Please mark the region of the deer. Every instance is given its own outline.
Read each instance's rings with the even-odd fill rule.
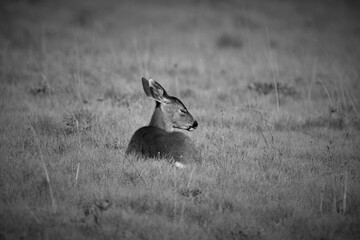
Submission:
[[[143,77],[141,78],[143,89],[146,95],[154,100],[156,105],[149,124],[136,130],[129,143],[126,151],[126,155],[133,154],[149,158],[165,158],[172,159],[176,167],[183,168],[192,163],[201,164],[201,158],[199,153],[190,137],[178,130],[182,130],[191,132],[198,127],[198,123],[179,99],[173,96],[168,95],[166,91],[159,83],[152,79],[147,80],[147,79]]]

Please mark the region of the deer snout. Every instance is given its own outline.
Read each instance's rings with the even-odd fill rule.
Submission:
[[[191,126],[189,126],[188,130],[191,131],[197,128],[198,124],[197,120],[196,122],[195,120]]]

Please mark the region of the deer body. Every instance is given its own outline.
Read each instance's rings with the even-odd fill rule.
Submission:
[[[181,132],[173,131],[175,129],[180,129],[190,131],[194,130],[198,125],[198,124],[187,110],[183,103],[178,99],[168,95],[164,89],[155,81],[151,79],[149,80],[142,78],[143,87],[146,95],[152,98],[156,101],[156,106],[149,125],[139,129],[133,134],[125,154],[133,153],[152,158],[157,157],[164,157],[173,158],[177,162],[182,164],[193,163],[191,162],[200,163],[201,161],[200,155],[191,139],[188,136]]]

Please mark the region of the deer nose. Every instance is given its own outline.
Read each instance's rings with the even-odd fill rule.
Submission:
[[[195,120],[192,126],[192,128],[195,128],[193,129],[197,128],[198,124],[197,120],[196,122]]]

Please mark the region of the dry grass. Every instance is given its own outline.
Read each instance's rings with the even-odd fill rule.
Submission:
[[[359,102],[359,47],[357,6],[334,2],[237,1],[133,2],[121,2],[108,0],[100,4],[95,1],[74,2],[64,1],[55,4],[47,1],[7,1],[0,6],[0,211],[0,238],[11,239],[304,239],[358,239],[360,219]],[[170,93],[179,97],[199,122],[199,128],[190,134],[202,153],[203,165],[197,168],[175,169],[166,159],[140,160],[124,154],[132,133],[149,121],[155,104],[143,94],[140,80],[141,76],[152,77],[160,82]]]

